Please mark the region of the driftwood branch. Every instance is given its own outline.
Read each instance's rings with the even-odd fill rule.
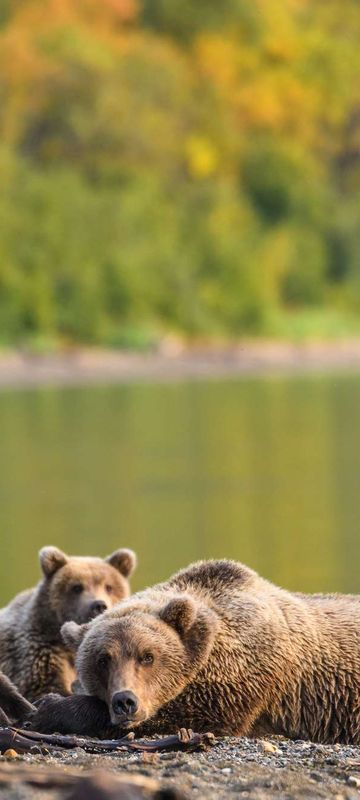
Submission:
[[[58,768],[38,767],[34,765],[0,764],[0,789],[20,783],[38,790],[58,790],[66,800],[185,800],[183,793],[175,787],[161,785],[157,780],[140,775],[108,773],[102,769],[94,770],[84,775],[71,771],[66,772]]]
[[[214,736],[210,733],[199,734],[191,731],[180,730],[179,734],[152,740],[135,740],[128,736],[115,740],[99,740],[69,735],[51,734],[44,734],[33,731],[19,729],[12,727],[0,728],[0,752],[4,753],[11,748],[20,754],[30,752],[39,752],[45,754],[55,750],[80,748],[89,753],[96,754],[120,751],[152,753],[167,751],[190,751],[206,749],[214,743]]]

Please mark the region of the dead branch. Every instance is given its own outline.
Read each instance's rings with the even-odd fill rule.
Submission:
[[[190,751],[206,749],[214,743],[214,736],[210,733],[199,734],[191,731],[186,732],[182,729],[179,734],[151,740],[135,740],[128,736],[115,740],[100,740],[70,735],[50,734],[44,734],[33,731],[18,729],[10,726],[0,729],[0,753],[13,748],[17,753],[38,752],[45,754],[55,750],[80,748],[89,753],[96,754],[104,754],[116,751],[141,752]]]

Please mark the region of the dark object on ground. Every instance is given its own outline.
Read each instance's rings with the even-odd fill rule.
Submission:
[[[134,740],[133,735],[129,734],[121,739],[107,740],[94,740],[75,736],[55,734],[46,735],[33,731],[19,729],[11,727],[0,728],[0,752],[4,753],[8,750],[12,749],[19,753],[35,751],[46,754],[54,750],[82,748],[88,753],[103,754],[121,750],[149,753],[168,751],[186,750],[190,751],[204,749],[213,744],[215,740],[212,734],[208,733],[202,734],[182,730],[176,735],[150,740]]]
[[[117,739],[122,735],[120,728],[111,724],[108,708],[106,704],[98,698],[93,696],[87,696],[76,694],[65,697],[59,694],[50,693],[35,703],[36,711],[29,716],[28,721],[29,726],[37,732],[50,733],[55,731],[61,734],[84,735],[98,738]]]

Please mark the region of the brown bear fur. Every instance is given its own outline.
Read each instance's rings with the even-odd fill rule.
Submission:
[[[26,699],[22,697],[12,682],[2,673],[0,673],[0,726],[8,725],[12,722],[29,717],[35,709]]]
[[[34,700],[49,692],[58,692],[63,695],[69,694],[76,675],[72,655],[60,636],[61,626],[68,620],[84,623],[129,595],[129,577],[135,566],[136,560],[134,552],[126,549],[118,550],[106,559],[70,556],[51,546],[42,549],[39,554],[43,577],[37,587],[21,593],[7,606],[0,610],[0,668],[29,700]]]
[[[224,734],[257,736],[271,733],[321,742],[360,743],[360,597],[338,595],[302,595],[281,590],[241,564],[225,561],[195,563],[167,581],[133,596],[91,623],[80,627],[74,623],[66,623],[62,632],[67,645],[77,651],[76,664],[85,692],[93,697],[77,696],[60,701],[50,697],[50,708],[56,709],[56,730],[73,725],[79,733],[91,728],[91,707],[98,721],[106,722],[105,703],[109,710],[112,723],[120,729],[136,728],[139,733],[168,733],[179,727]],[[128,714],[118,708],[117,699],[124,690],[138,703]],[[36,724],[45,728],[55,724],[45,702]]]

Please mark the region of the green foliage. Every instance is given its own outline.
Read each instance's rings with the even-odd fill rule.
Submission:
[[[150,28],[161,34],[169,35],[182,42],[190,42],[198,35],[208,31],[217,31],[228,27],[232,28],[240,25],[247,35],[252,34],[257,29],[259,22],[256,6],[251,0],[224,0],[220,3],[216,0],[199,0],[195,3],[191,0],[143,0],[142,7],[141,21]]]
[[[306,332],[342,332],[347,314],[351,331],[360,309],[360,122],[358,89],[360,10],[356,0],[346,0],[346,12],[333,0],[325,4],[291,0],[224,0],[223,4],[212,0],[141,0],[20,0],[2,3],[0,18],[0,343],[30,341],[40,349],[57,341],[149,348],[168,330],[191,336],[235,336],[258,333],[287,335],[293,328],[281,319],[307,320],[293,327]]]
[[[312,202],[313,186],[317,178],[316,171],[310,168],[306,158],[306,154],[294,152],[294,148],[285,147],[273,142],[262,142],[257,140],[255,144],[252,144],[244,159],[241,181],[249,197],[255,206],[258,213],[266,222],[274,224],[286,219],[296,218],[311,211]]]

